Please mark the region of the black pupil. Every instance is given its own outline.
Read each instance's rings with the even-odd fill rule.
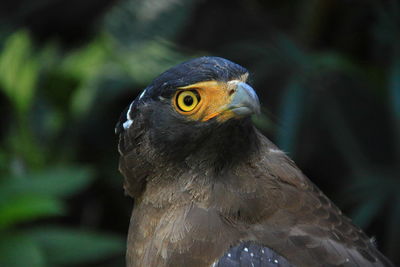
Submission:
[[[188,96],[185,96],[183,101],[186,106],[191,106],[193,104],[193,100],[194,101],[192,96],[186,95]]]

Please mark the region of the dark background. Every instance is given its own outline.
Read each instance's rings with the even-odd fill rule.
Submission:
[[[223,56],[248,68],[252,74],[251,83],[259,94],[263,107],[263,115],[254,119],[259,128],[293,158],[306,175],[315,183],[358,225],[374,238],[380,250],[395,262],[400,263],[400,99],[400,5],[399,1],[347,0],[228,1],[196,0],[85,0],[15,0],[0,2],[0,258],[0,266],[123,266],[125,243],[132,203],[123,193],[121,176],[118,172],[117,138],[114,134],[114,127],[120,113],[153,78],[166,69],[188,58],[204,55]]]

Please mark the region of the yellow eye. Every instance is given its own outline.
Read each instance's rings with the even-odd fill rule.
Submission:
[[[181,111],[185,112],[189,112],[193,110],[198,104],[200,100],[200,97],[197,91],[192,90],[188,90],[186,91],[182,91],[177,94],[176,99],[177,106]]]

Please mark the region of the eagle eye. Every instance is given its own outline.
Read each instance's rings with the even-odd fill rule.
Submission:
[[[200,101],[200,97],[197,91],[193,90],[187,90],[179,92],[176,96],[176,105],[181,111],[185,112],[189,112],[193,110],[198,104]]]

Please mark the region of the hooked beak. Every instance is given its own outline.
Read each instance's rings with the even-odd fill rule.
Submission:
[[[219,122],[223,122],[233,118],[236,119],[244,118],[253,114],[260,114],[260,103],[258,97],[253,88],[246,83],[238,80],[234,80],[227,83],[226,92],[229,96],[225,97],[226,101],[224,105],[223,105],[214,112],[210,113],[203,118],[202,121],[207,121],[214,118]]]
[[[258,97],[253,88],[246,83],[242,82],[238,82],[233,95],[231,102],[227,105],[226,110],[233,112],[234,117],[244,117],[249,116],[253,114],[260,114],[260,103]]]

